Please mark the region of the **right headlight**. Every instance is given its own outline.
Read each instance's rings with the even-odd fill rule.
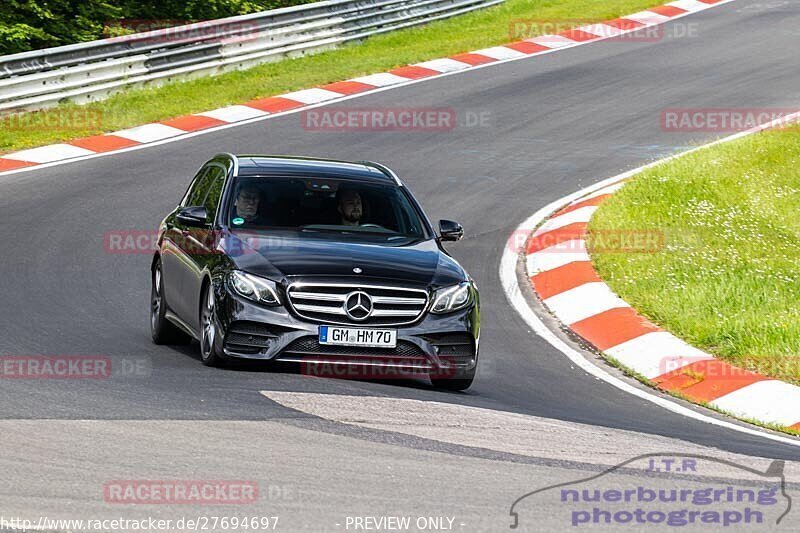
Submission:
[[[435,291],[433,299],[433,304],[431,308],[432,313],[442,314],[451,312],[462,309],[468,306],[472,302],[471,282],[464,282],[457,285],[442,288]]]
[[[228,279],[230,287],[238,294],[243,297],[262,304],[275,306],[280,305],[280,300],[277,294],[276,285],[273,281],[244,272],[236,270],[229,273]]]

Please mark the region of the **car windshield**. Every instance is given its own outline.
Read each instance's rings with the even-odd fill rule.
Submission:
[[[259,230],[280,229],[310,232],[332,232],[371,235],[384,235],[389,238],[406,238],[421,239],[426,237],[425,227],[419,214],[399,186],[320,178],[297,178],[247,177],[236,179],[227,212],[229,227],[234,230]]]

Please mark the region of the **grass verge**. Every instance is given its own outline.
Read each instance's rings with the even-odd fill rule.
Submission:
[[[756,134],[682,157],[643,172],[600,207],[589,224],[589,247],[591,251],[595,237],[618,231],[644,231],[663,235],[663,247],[651,253],[604,252],[591,254],[595,267],[611,288],[642,314],[684,340],[738,366],[800,385],[800,215],[800,126]]]
[[[535,35],[539,26],[551,32],[555,21],[559,28],[615,18],[661,4],[663,0],[509,0],[502,5],[450,19],[367,39],[363,43],[346,45],[339,49],[305,57],[261,65],[247,70],[149,89],[133,89],[118,94],[106,100],[79,108],[73,104],[65,104],[53,109],[67,117],[78,109],[77,117],[89,116],[89,120],[65,120],[63,125],[37,128],[35,120],[0,120],[0,154],[8,152],[117,130],[188,114],[206,111],[228,105],[382,71],[412,63],[510,42],[521,38],[514,32],[520,28],[531,30],[529,36]],[[517,21],[522,21],[522,26],[513,26]],[[529,24],[537,21],[551,24]]]

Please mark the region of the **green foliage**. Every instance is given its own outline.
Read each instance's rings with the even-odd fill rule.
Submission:
[[[108,21],[119,17],[122,13],[121,9],[104,0],[49,0],[42,2],[34,0],[4,0],[0,5],[0,55],[94,39],[102,35],[104,24]]]
[[[155,28],[172,25],[195,21],[215,19],[305,3],[311,0],[192,0],[188,1],[172,0],[122,0],[114,2],[103,0],[0,0],[0,56],[31,50],[99,39],[109,35],[108,28],[117,24],[121,20],[152,21]]]
[[[145,19],[173,19],[177,21],[189,21],[208,20],[256,12],[299,4],[308,3],[308,0],[192,0],[188,1],[174,0],[122,0],[121,5],[126,18]]]

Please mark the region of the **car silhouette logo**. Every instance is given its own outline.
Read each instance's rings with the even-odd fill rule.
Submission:
[[[520,525],[520,508],[526,499],[534,512],[542,510],[541,501],[536,501],[534,497],[551,492],[556,501],[567,502],[564,498],[564,491],[574,490],[590,492],[594,491],[590,490],[586,491],[588,484],[620,473],[632,477],[639,475],[630,473],[636,470],[635,464],[650,461],[647,469],[641,472],[647,472],[647,478],[652,479],[662,475],[676,483],[698,483],[691,476],[697,472],[699,462],[701,469],[706,469],[713,463],[730,467],[753,475],[750,484],[757,486],[765,484],[757,494],[769,498],[764,505],[774,506],[777,515],[776,524],[780,524],[792,509],[792,498],[786,490],[785,460],[773,460],[765,471],[724,459],[699,454],[685,453],[656,452],[637,456],[605,469],[599,473],[592,472],[580,479],[548,485],[523,494],[512,503],[510,510],[511,523],[509,529],[516,530]],[[671,500],[656,497],[638,501],[654,506],[657,515],[660,505],[667,505],[678,500]],[[679,500],[690,506],[704,505],[701,501],[689,500]],[[686,489],[691,494],[693,489],[660,488],[659,493]],[[670,465],[680,465],[675,468],[668,466],[663,470],[667,458]],[[688,463],[692,467],[685,470],[683,466]],[[778,501],[785,501],[785,510],[783,505],[778,505]],[[573,525],[577,514],[572,513]],[[711,504],[706,510],[715,509]],[[737,502],[747,501],[744,497]],[[586,501],[603,501],[599,499]],[[731,512],[725,507],[725,512]],[[646,517],[652,516],[647,512]],[[719,489],[721,493],[726,491]]]
[[[345,300],[344,309],[348,317],[355,321],[362,321],[367,319],[372,314],[373,308],[372,298],[366,293],[362,291],[356,291],[349,294]]]

